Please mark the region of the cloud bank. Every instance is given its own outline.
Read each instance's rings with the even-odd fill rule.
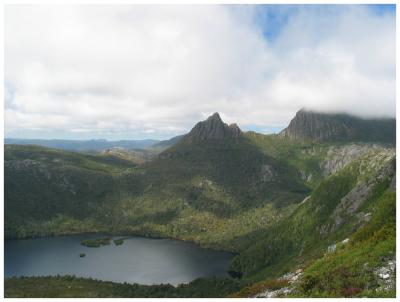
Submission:
[[[328,112],[339,111],[367,117],[395,115],[395,15],[391,12],[378,12],[366,6],[215,6],[100,6],[9,6],[5,10],[5,123],[6,136],[16,136],[94,138],[166,138],[188,131],[194,123],[217,111],[228,122],[236,122],[245,129],[269,130],[285,126],[297,110],[303,107]]]

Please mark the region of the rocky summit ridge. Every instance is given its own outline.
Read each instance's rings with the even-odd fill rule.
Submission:
[[[241,131],[237,124],[231,124],[229,125],[223,122],[219,114],[216,112],[205,120],[197,123],[188,134],[187,134],[182,138],[182,142],[190,143],[196,141],[212,140],[231,139],[236,139],[241,135]]]
[[[357,141],[372,142],[395,143],[396,120],[393,118],[369,119],[365,119],[342,113],[330,114],[311,111],[301,109],[290,122],[289,126],[282,131],[279,135],[290,139],[297,139],[301,140],[308,139],[317,142],[340,141]]]

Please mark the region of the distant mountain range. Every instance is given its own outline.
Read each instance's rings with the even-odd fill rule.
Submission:
[[[161,141],[151,146],[151,148],[161,150],[163,150],[169,147],[170,147],[175,144],[179,141],[181,140],[181,138],[185,135],[180,135],[175,137],[174,137],[170,139]]]
[[[395,143],[396,120],[392,118],[380,119],[364,119],[346,114],[332,114],[322,113],[304,110],[299,110],[288,126],[278,135],[291,139],[303,140],[306,139],[317,142],[349,141],[356,142],[368,142]],[[242,133],[237,124],[228,125],[223,123],[218,113],[215,113],[207,119],[195,125],[193,129],[186,135],[180,135],[167,140],[160,141],[151,139],[110,141],[101,139],[93,140],[26,139],[8,138],[5,139],[5,144],[34,145],[73,151],[87,151],[96,152],[114,148],[123,148],[128,150],[139,149],[152,149],[162,151],[172,146],[182,140],[187,143],[209,139],[238,138]]]
[[[71,140],[51,139],[47,140],[43,139],[29,139],[5,138],[5,144],[33,145],[38,145],[46,147],[74,151],[100,151],[111,148],[118,147],[126,149],[142,149],[150,147],[155,144],[161,141],[149,139],[139,140],[130,140],[110,141],[101,139],[95,140]]]

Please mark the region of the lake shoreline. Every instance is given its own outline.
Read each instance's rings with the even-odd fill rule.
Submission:
[[[116,232],[94,231],[88,231],[86,232],[71,232],[51,234],[35,235],[20,237],[9,237],[4,239],[4,241],[13,240],[36,239],[45,238],[62,237],[66,236],[83,235],[100,235],[110,237],[120,237],[124,236],[145,238],[150,239],[166,239],[178,241],[187,243],[191,243],[202,248],[214,251],[230,253],[235,256],[241,255],[239,252],[208,245],[206,245],[200,242],[192,240],[188,240],[176,237],[156,235],[146,234],[138,232]]]
[[[81,278],[88,278],[119,283],[136,283],[144,285],[159,284],[186,284],[198,278],[208,278],[212,277],[235,278],[230,269],[230,263],[235,254],[230,252],[220,251],[202,247],[195,243],[191,242],[167,238],[150,238],[145,236],[114,234],[109,234],[102,232],[94,232],[69,235],[45,236],[38,238],[10,239],[5,240],[6,255],[5,260],[5,278],[16,277],[71,275]],[[94,248],[82,245],[82,240],[93,240],[100,239],[106,236],[110,237],[110,240],[124,238],[124,244],[118,245],[104,245]],[[43,267],[34,265],[26,267],[17,264],[24,263],[42,263]],[[63,263],[68,265],[61,265],[57,263]]]
[[[222,298],[240,290],[240,285],[238,281],[233,279],[199,278],[187,283],[175,286],[170,284],[165,284],[143,285],[136,283],[120,283],[109,281],[105,281],[88,278],[84,278],[67,275],[65,276],[20,277],[15,277],[5,278],[4,283],[4,296],[7,298],[78,298],[175,298]],[[58,290],[54,291],[55,287]]]

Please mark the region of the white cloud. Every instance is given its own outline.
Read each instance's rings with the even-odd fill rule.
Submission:
[[[60,133],[84,133],[111,138],[167,137],[187,131],[197,121],[216,111],[229,122],[260,127],[274,127],[287,124],[295,111],[302,107],[330,111],[343,111],[364,116],[395,116],[395,18],[392,14],[377,15],[365,7],[347,6],[327,11],[304,6],[289,15],[288,22],[271,42],[264,38],[260,25],[255,22],[256,7],[201,6],[7,6],[5,24],[6,135],[10,136],[29,131]]]

